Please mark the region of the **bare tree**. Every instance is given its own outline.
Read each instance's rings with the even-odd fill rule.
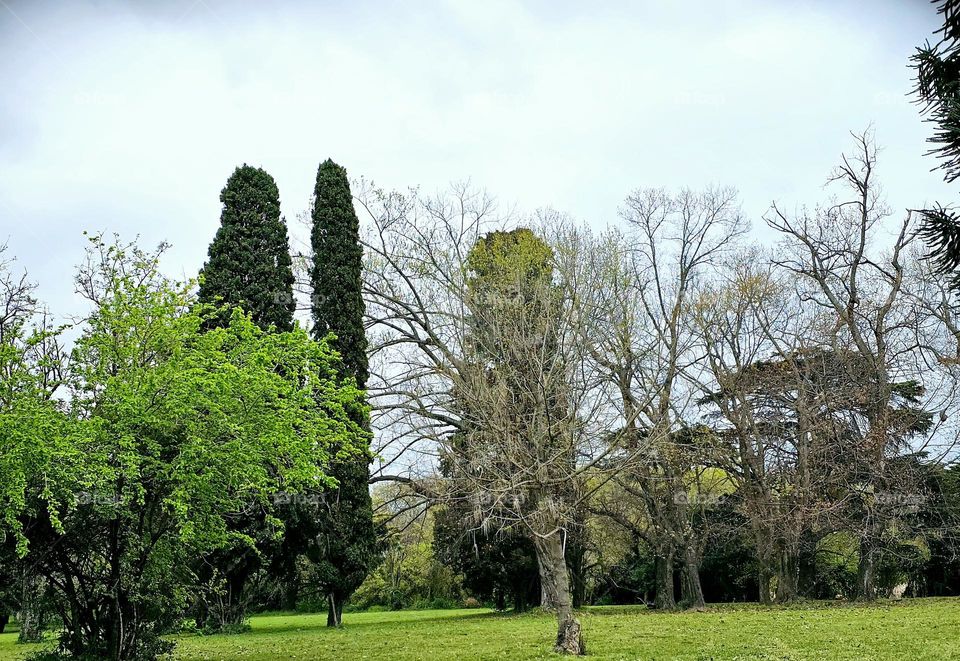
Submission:
[[[910,210],[894,232],[889,249],[877,250],[890,213],[875,178],[877,151],[871,131],[854,134],[854,152],[844,156],[828,182],[841,187],[848,196],[815,210],[790,216],[775,203],[765,221],[784,236],[783,257],[775,263],[799,277],[797,287],[804,304],[818,307],[831,320],[824,332],[824,343],[837,358],[832,369],[844,371],[849,386],[847,413],[849,427],[858,433],[847,438],[848,465],[853,467],[848,476],[847,502],[855,504],[859,550],[858,595],[865,600],[875,598],[877,561],[883,538],[897,512],[883,506],[891,493],[907,488],[903,457],[917,450],[910,440],[920,435],[935,435],[928,412],[943,392],[927,391],[923,384],[931,381],[921,365],[929,356],[918,332],[932,317],[917,318],[922,308],[904,287],[916,237]]]
[[[623,459],[622,434],[609,434],[620,414],[611,407],[582,340],[587,333],[579,300],[581,284],[579,234],[554,214],[544,213],[527,220],[532,229],[506,230],[509,218],[497,218],[489,197],[460,185],[448,195],[427,199],[368,190],[359,196],[373,226],[367,241],[367,305],[379,369],[370,394],[384,438],[381,443],[382,468],[394,472],[374,479],[402,478],[434,499],[468,501],[475,525],[488,533],[508,529],[526,535],[534,544],[545,594],[558,616],[557,651],[582,655],[585,651],[580,625],[573,612],[565,551],[568,535],[589,492],[587,481],[619,469]]]
[[[712,188],[699,193],[688,190],[672,195],[657,189],[640,190],[628,197],[620,213],[632,231],[624,236],[614,234],[598,244],[589,270],[595,275],[589,288],[596,298],[593,307],[598,317],[590,350],[617,398],[623,419],[629,421],[626,434],[634,446],[649,445],[644,457],[614,478],[621,491],[631,495],[643,509],[634,532],[643,536],[654,550],[657,580],[656,606],[673,609],[673,568],[676,561],[682,566],[682,601],[697,609],[705,605],[698,571],[706,534],[695,523],[711,500],[701,479],[704,467],[710,460],[710,437],[693,428],[692,416],[696,414],[697,382],[703,359],[694,325],[690,323],[690,307],[700,286],[711,277],[714,268],[745,230],[734,189]]]

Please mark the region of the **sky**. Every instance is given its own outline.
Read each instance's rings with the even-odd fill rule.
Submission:
[[[0,0],[0,241],[39,284],[39,295],[59,316],[84,312],[71,277],[84,252],[83,231],[115,233],[149,247],[165,240],[173,245],[163,265],[172,275],[195,276],[219,223],[219,192],[237,164],[260,165],[275,177],[292,234],[302,236],[295,217],[307,208],[318,164],[329,157],[385,189],[418,186],[429,193],[466,178],[497,196],[504,208],[552,207],[598,227],[617,222],[618,206],[635,188],[728,185],[738,188],[743,209],[761,242],[772,240],[760,219],[774,199],[789,209],[825,199],[824,181],[855,131],[872,126],[881,150],[877,173],[896,216],[932,201],[950,202],[957,191],[944,183],[925,142],[931,131],[911,102],[908,57],[940,24],[934,7],[921,0],[875,0],[871,2],[566,2],[434,1],[408,2],[229,2],[217,0],[71,0]]]

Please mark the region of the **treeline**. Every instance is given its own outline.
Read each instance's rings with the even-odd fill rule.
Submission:
[[[368,373],[361,290],[362,249],[346,171],[329,159],[320,165],[310,211],[311,249],[308,255],[291,254],[275,181],[264,169],[238,166],[221,192],[221,222],[199,279],[182,282],[165,277],[159,267],[165,244],[154,251],[93,235],[74,284],[89,304],[89,316],[74,326],[80,335],[68,351],[62,339],[70,326],[53,324],[27,275],[15,275],[11,259],[0,260],[0,632],[15,613],[22,641],[41,641],[49,627],[61,631],[54,651],[40,653],[41,658],[153,659],[174,647],[163,635],[189,628],[205,632],[241,632],[249,612],[265,608],[294,608],[305,602],[328,611],[328,625],[340,626],[344,602],[379,561],[380,536],[373,520],[368,482],[371,434],[365,388]],[[313,304],[310,330],[295,321],[297,273]]]
[[[585,651],[573,606],[586,601],[649,601],[658,608],[703,607],[708,598],[786,602],[801,597],[874,599],[900,586],[911,594],[952,593],[957,587],[956,459],[960,344],[952,277],[930,261],[918,232],[927,216],[909,209],[895,219],[880,193],[872,134],[862,133],[828,178],[833,195],[815,208],[789,212],[776,203],[764,217],[769,243],[752,243],[733,189],[690,191],[639,190],[625,199],[619,226],[596,232],[548,209],[524,218],[499,215],[491,198],[464,185],[432,198],[365,189],[359,197],[369,217],[365,285],[375,378],[369,386],[384,474],[403,483],[379,507],[391,525],[419,502],[437,507],[433,549],[480,597],[527,606],[531,565],[536,568],[541,603],[558,611],[558,651]],[[525,582],[510,576],[510,566],[525,566]]]

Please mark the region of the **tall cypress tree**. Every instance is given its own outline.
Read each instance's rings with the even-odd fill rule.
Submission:
[[[278,188],[272,176],[262,169],[244,164],[235,169],[221,192],[221,223],[209,248],[199,292],[199,301],[219,306],[238,306],[251,316],[253,322],[265,330],[272,327],[279,331],[292,331],[294,310],[292,261],[289,251],[287,228],[281,217]],[[204,599],[197,602],[197,623],[211,630],[227,630],[241,625],[246,616],[246,594],[250,577],[261,565],[261,556],[272,547],[271,527],[266,522],[261,510],[233,520],[234,530],[256,541],[257,553],[243,543],[219,550],[202,559],[196,568],[198,580],[213,587],[217,580],[224,580],[225,597],[218,605],[220,612],[213,614]],[[211,321],[211,327],[229,323],[229,312],[223,309]]]
[[[220,199],[222,203],[221,225],[210,245],[199,292],[200,302],[238,306],[251,315],[254,322],[263,329],[273,326],[280,331],[292,330],[295,303],[292,289],[294,280],[286,226],[280,215],[279,191],[273,177],[262,169],[244,164],[236,169],[221,192]],[[222,315],[219,323],[225,323],[227,319]]]
[[[319,166],[315,185],[311,240],[313,260],[310,274],[313,292],[312,309],[314,324],[313,332],[317,340],[332,332],[337,336],[334,346],[341,353],[343,374],[354,378],[360,388],[365,388],[368,377],[367,343],[363,327],[364,305],[361,288],[362,248],[359,241],[359,222],[355,212],[346,170],[329,159]],[[339,481],[339,489],[331,495],[319,522],[321,533],[313,554],[317,576],[328,597],[328,626],[340,626],[343,603],[359,586],[375,563],[378,547],[368,486],[369,456],[338,461],[331,472]],[[369,427],[365,412],[357,411],[358,421]]]

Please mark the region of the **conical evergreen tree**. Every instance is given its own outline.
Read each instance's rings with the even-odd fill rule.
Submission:
[[[207,264],[203,267],[199,301],[217,306],[238,306],[251,315],[252,321],[263,329],[292,330],[294,309],[292,260],[289,251],[287,228],[281,217],[278,188],[272,176],[262,169],[244,164],[236,168],[221,192],[221,225],[209,247]],[[218,579],[223,580],[227,592],[219,604],[220,613],[212,613],[203,599],[198,601],[196,613],[198,624],[212,631],[222,631],[241,626],[246,616],[246,594],[250,577],[261,566],[261,555],[272,545],[272,531],[261,510],[233,520],[234,531],[255,540],[259,553],[255,553],[244,543],[221,549],[203,559],[195,569],[200,582],[213,587]],[[210,326],[225,325],[229,320],[229,311],[225,308],[210,321]]]
[[[311,240],[313,259],[311,271],[314,336],[318,339],[332,332],[337,336],[334,346],[342,355],[343,373],[354,378],[360,388],[365,388],[368,377],[367,343],[363,326],[364,306],[361,289],[362,249],[359,239],[359,224],[354,208],[346,170],[329,159],[319,166],[315,185]],[[339,489],[329,497],[328,508],[321,512],[321,543],[313,550],[316,574],[328,596],[328,626],[339,626],[344,602],[363,581],[376,561],[378,546],[368,485],[369,456],[337,462],[331,473],[339,480]],[[356,411],[363,426],[369,426],[365,411]]]
[[[262,169],[244,164],[234,171],[220,195],[222,204],[221,225],[210,245],[199,292],[200,302],[239,306],[252,316],[253,321],[263,329],[273,326],[280,331],[292,330],[295,303],[292,289],[294,280],[286,226],[280,215],[279,191],[273,177]]]

